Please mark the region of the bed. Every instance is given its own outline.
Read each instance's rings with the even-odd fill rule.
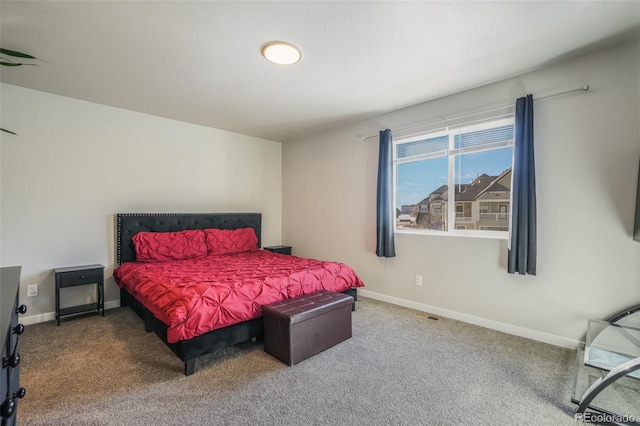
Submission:
[[[196,359],[200,356],[253,339],[261,339],[263,332],[262,305],[314,292],[322,289],[345,293],[357,299],[357,288],[365,285],[348,265],[274,253],[261,249],[261,213],[118,213],[116,217],[116,256],[117,266],[114,272],[115,281],[120,288],[121,306],[128,306],[142,319],[148,332],[153,331],[184,362],[184,375],[194,374]]]

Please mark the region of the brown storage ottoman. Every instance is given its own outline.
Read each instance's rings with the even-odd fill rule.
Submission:
[[[263,306],[264,328],[264,350],[281,361],[291,366],[339,343],[350,338],[352,334],[352,322],[351,315],[354,298],[345,294],[322,290],[315,293]]]

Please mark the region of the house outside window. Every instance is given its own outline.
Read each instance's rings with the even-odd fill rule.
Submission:
[[[514,119],[510,117],[450,128],[437,132],[425,133],[409,138],[400,138],[394,141],[394,193],[396,207],[411,217],[396,221],[396,231],[447,233],[465,235],[489,235],[506,238],[509,228],[511,196],[511,178],[514,138]],[[413,206],[410,213],[405,206]]]

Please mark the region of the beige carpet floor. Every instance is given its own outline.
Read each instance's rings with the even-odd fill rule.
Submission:
[[[183,376],[183,363],[152,333],[146,333],[142,322],[128,307],[108,310],[105,317],[91,316],[65,321],[58,327],[52,322],[28,326],[22,340],[22,382],[28,393],[19,404],[18,425],[575,425],[573,414],[575,407],[570,401],[575,352],[449,319],[434,321],[412,310],[361,297],[353,316],[353,337],[293,367],[286,366],[263,351],[261,343],[249,343],[214,353],[198,360],[195,375]]]

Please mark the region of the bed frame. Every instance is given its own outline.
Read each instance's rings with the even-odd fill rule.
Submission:
[[[166,232],[215,228],[222,229],[253,228],[258,239],[258,247],[261,247],[261,213],[117,213],[116,218],[116,260],[118,265],[136,260],[135,249],[131,238],[140,231],[154,232]],[[124,289],[120,289],[121,306],[129,306],[144,322],[146,332],[155,332],[160,338],[184,363],[184,375],[194,374],[196,358],[252,339],[261,339],[263,335],[263,321],[262,317],[214,330],[188,340],[171,343],[167,341],[167,325],[158,319],[148,310]],[[357,299],[356,288],[343,292]]]

